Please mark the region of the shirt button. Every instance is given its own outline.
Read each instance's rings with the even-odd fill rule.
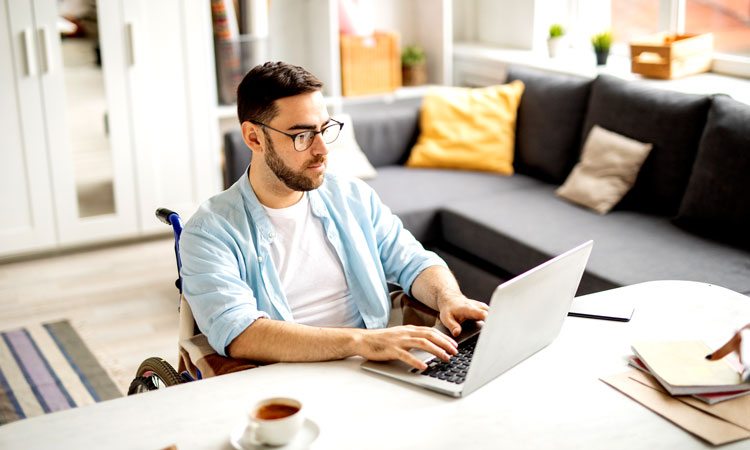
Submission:
[[[271,239],[272,238],[275,236],[275,233],[273,232],[269,232],[268,235]]]
[[[263,258],[259,256],[258,259],[257,257],[259,263],[261,263],[263,260]]]

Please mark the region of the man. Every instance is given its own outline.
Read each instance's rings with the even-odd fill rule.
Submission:
[[[363,181],[326,175],[327,144],[335,141],[343,125],[329,117],[321,91],[322,83],[304,69],[283,63],[266,63],[251,70],[238,87],[238,114],[245,143],[254,154],[247,174],[225,191],[204,203],[184,228],[180,242],[184,291],[199,327],[219,354],[265,362],[334,360],[359,355],[372,360],[401,360],[421,370],[427,366],[409,353],[410,349],[423,349],[444,360],[457,352],[455,340],[431,328],[406,326],[386,328],[391,307],[386,282],[397,283],[414,298],[439,311],[441,320],[456,337],[463,319],[484,320],[489,306],[463,297],[451,272],[436,254],[426,251]]]

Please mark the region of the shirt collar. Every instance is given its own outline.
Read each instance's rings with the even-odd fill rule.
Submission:
[[[240,187],[247,211],[253,221],[257,226],[259,231],[262,236],[267,236],[269,232],[274,230],[266,212],[256,195],[249,181],[249,165],[240,181]],[[323,183],[320,187],[308,192],[312,213],[318,217],[325,217],[327,209],[320,192],[326,183],[325,178]]]

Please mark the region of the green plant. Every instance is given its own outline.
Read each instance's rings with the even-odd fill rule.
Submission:
[[[416,65],[420,64],[424,62],[426,58],[425,54],[423,50],[420,46],[416,45],[407,45],[402,51],[401,55],[401,59],[402,65],[407,67]]]
[[[559,24],[552,24],[549,29],[549,37],[552,38],[559,37],[563,35],[564,35],[564,28]]]
[[[595,50],[598,51],[609,51],[612,41],[612,35],[611,31],[607,30],[596,34],[591,37],[591,41]]]

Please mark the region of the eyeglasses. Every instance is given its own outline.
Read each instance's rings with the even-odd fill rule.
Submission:
[[[320,134],[324,143],[329,144],[333,142],[337,139],[345,123],[330,119],[333,123],[323,128],[319,131],[314,131],[310,130],[301,132],[300,133],[290,134],[253,120],[250,120],[251,123],[264,127],[285,135],[291,138],[293,142],[295,150],[299,152],[303,152],[312,146],[316,135]]]

